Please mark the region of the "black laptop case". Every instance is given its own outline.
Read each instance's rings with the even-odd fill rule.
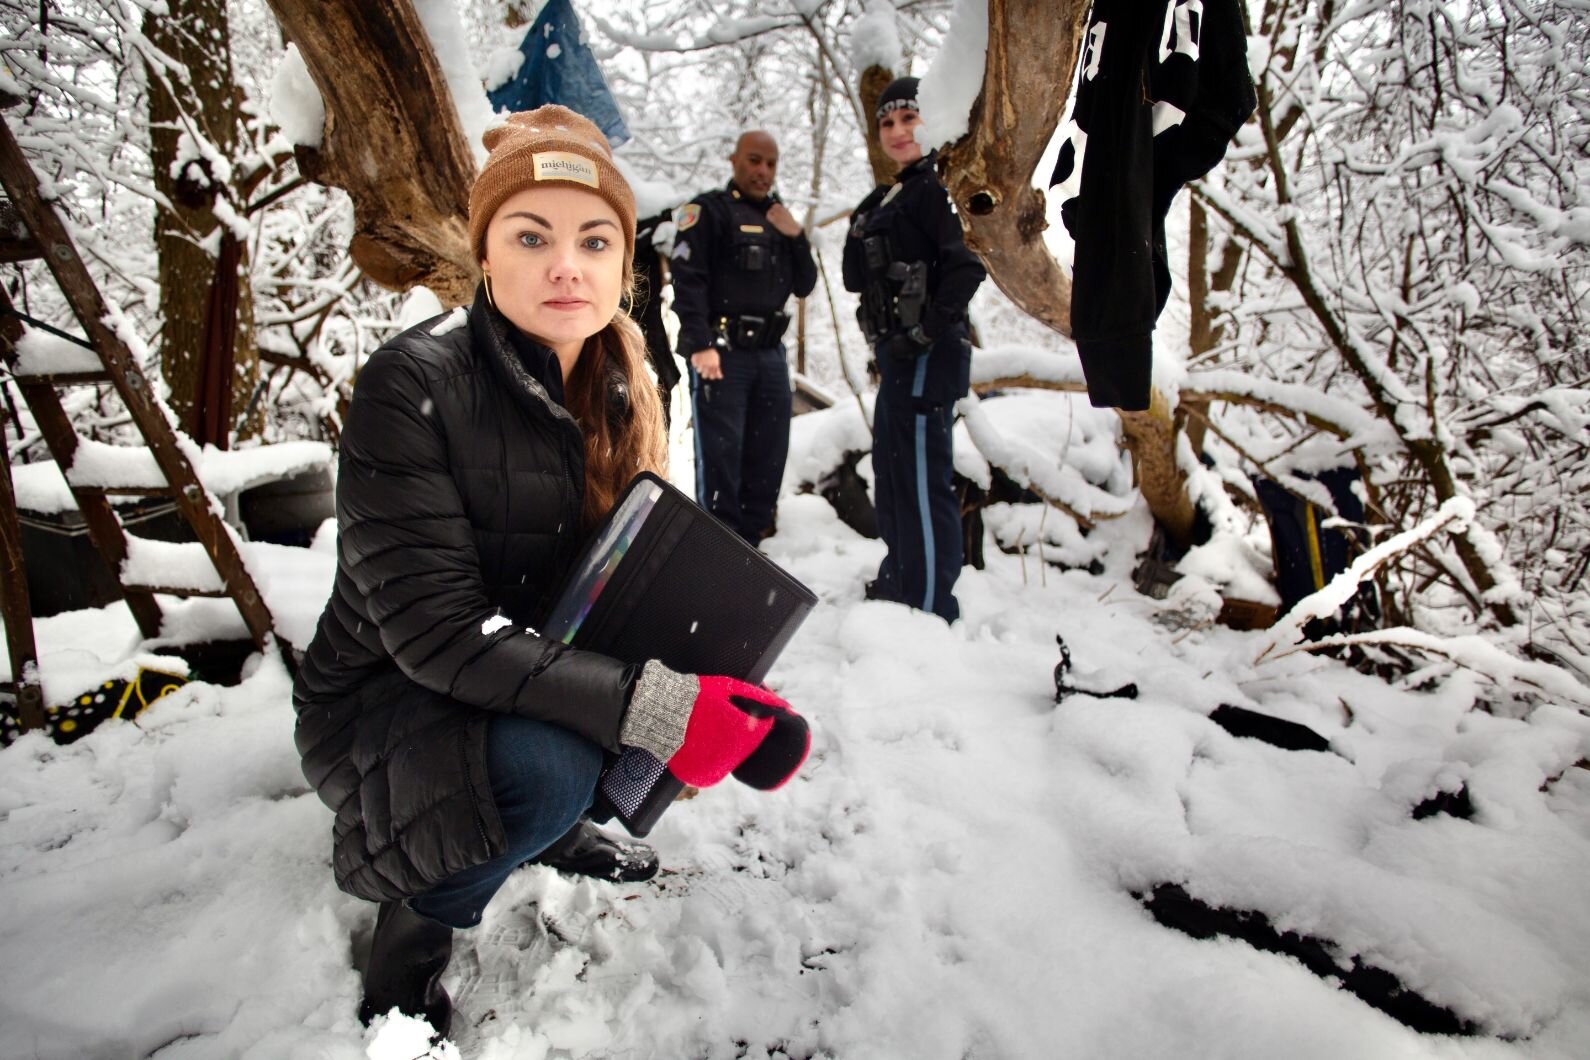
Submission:
[[[641,473],[630,484],[589,543],[553,609],[542,634],[578,647],[636,663],[655,658],[680,673],[725,675],[760,683],[817,600],[809,589],[670,484],[651,473]],[[591,816],[598,821],[617,816],[631,834],[644,837],[684,787],[652,754],[631,748],[603,771]]]

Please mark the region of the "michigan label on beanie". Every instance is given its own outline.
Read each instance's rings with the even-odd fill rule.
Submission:
[[[536,181],[563,180],[575,182],[599,189],[600,185],[597,168],[592,161],[580,155],[569,152],[555,151],[551,152],[537,152],[533,154]]]

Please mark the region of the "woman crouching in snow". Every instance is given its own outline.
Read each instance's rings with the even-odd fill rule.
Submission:
[[[582,544],[635,473],[664,470],[666,442],[657,392],[646,376],[641,332],[620,309],[635,237],[635,200],[597,127],[570,110],[550,105],[513,116],[484,136],[490,155],[470,194],[469,236],[484,276],[471,307],[412,328],[380,348],[361,371],[342,436],[337,494],[338,568],[334,590],[295,680],[296,738],[305,774],[334,812],[333,869],[339,888],[380,905],[366,971],[361,1020],[398,1008],[446,1034],[452,1006],[439,981],[451,955],[453,930],[477,925],[488,902],[514,868],[530,860],[613,880],[642,880],[656,873],[656,855],[644,845],[614,843],[585,819],[605,756],[633,746],[650,751],[688,785],[714,785],[745,760],[774,724],[768,717],[790,709],[768,691],[723,677],[681,676],[655,661],[636,666],[554,642],[535,633]]]

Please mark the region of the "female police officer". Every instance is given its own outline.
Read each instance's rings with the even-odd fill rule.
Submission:
[[[625,851],[588,833],[579,817],[591,803],[605,752],[644,747],[684,782],[706,787],[745,765],[789,711],[773,694],[726,678],[677,674],[653,660],[639,667],[542,637],[536,631],[585,536],[635,472],[661,468],[667,452],[658,397],[646,376],[640,330],[619,308],[635,237],[635,200],[597,127],[568,109],[545,105],[484,134],[490,154],[470,193],[468,233],[484,277],[472,307],[421,324],[384,344],[361,370],[343,434],[337,490],[338,568],[333,594],[295,680],[296,740],[306,775],[335,815],[331,864],[339,887],[380,905],[364,979],[363,1020],[400,1008],[445,1034],[452,1008],[440,980],[450,958],[454,928],[470,928],[510,873],[532,857],[616,878],[640,878],[656,869],[649,856],[640,873],[622,873]],[[804,758],[804,734],[776,775],[746,782],[776,787]]]
[[[876,113],[883,150],[902,167],[893,184],[878,187],[855,208],[842,262],[845,288],[863,294],[858,316],[873,348],[881,381],[874,414],[874,490],[879,530],[888,550],[867,596],[904,603],[954,622],[960,611],[952,590],[963,560],[959,502],[952,483],[952,431],[955,402],[968,392],[970,357],[966,306],[987,273],[964,244],[960,222],[935,174],[933,154],[924,154],[914,135],[919,122],[916,78],[899,78],[882,93]]]

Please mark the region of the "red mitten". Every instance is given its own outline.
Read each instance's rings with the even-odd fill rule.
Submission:
[[[732,771],[736,777],[751,786],[770,791],[788,781],[805,758],[809,742],[809,730],[804,720],[782,699],[766,689],[724,676],[699,676],[699,692],[694,703],[682,746],[667,763],[668,770],[682,782],[698,787],[714,786]]]

